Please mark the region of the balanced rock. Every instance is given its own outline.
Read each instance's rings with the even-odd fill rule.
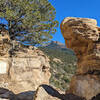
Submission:
[[[100,29],[98,26],[97,28],[97,23],[95,19],[81,18],[68,17],[63,20],[61,24],[61,31],[65,40],[66,46],[74,51],[78,59],[78,63],[77,61],[78,66],[76,74],[73,78],[71,82],[70,91],[70,92],[82,97],[84,97],[88,100],[89,100],[94,96],[95,96],[100,93],[100,90],[98,89],[100,86]]]

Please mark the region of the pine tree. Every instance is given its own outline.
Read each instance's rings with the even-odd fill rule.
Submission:
[[[0,18],[3,18],[8,22],[7,27],[8,30],[10,35],[10,39],[18,41],[23,44],[27,44],[31,45],[40,44],[44,43],[48,41],[52,38],[52,33],[53,35],[56,31],[56,27],[58,26],[58,22],[59,21],[55,20],[56,13],[55,9],[48,0],[0,0]]]

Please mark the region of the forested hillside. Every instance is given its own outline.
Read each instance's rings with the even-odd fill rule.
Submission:
[[[66,90],[67,87],[68,89],[70,81],[72,76],[73,76],[74,73],[75,75],[76,66],[76,62],[77,60],[75,55],[74,52],[66,48],[65,48],[63,44],[59,45],[61,43],[56,42],[58,43],[54,42],[51,42],[50,44],[44,47],[40,47],[41,50],[50,58],[51,70],[51,74],[52,74],[51,76],[50,83],[58,88],[63,89],[61,90]]]

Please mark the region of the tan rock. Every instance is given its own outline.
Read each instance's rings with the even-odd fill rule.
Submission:
[[[92,100],[90,99],[100,93],[100,77],[96,75],[80,75],[78,76],[74,76],[72,79],[72,81],[70,87],[70,92],[81,97],[84,97],[88,99],[86,100]]]
[[[97,25],[97,21],[95,19],[85,18],[81,18],[71,17],[67,17],[63,20],[62,24],[64,24],[68,21],[79,21],[79,20],[83,22],[84,23],[96,26]],[[81,23],[80,22],[80,24],[81,24]]]
[[[10,64],[10,62],[8,58],[0,58],[0,74],[4,74],[8,73]]]
[[[94,41],[97,41],[99,37],[99,33],[96,24],[97,26],[97,24],[96,20],[92,19],[84,18],[78,18],[70,17],[72,18],[68,17],[69,18],[65,18],[61,25],[62,30],[63,31],[64,31],[64,32],[63,32],[62,32],[65,39],[65,37],[67,38],[71,38],[69,37],[68,36],[71,36],[69,35],[67,33],[70,31],[68,30],[72,31],[74,34],[78,34],[82,36],[83,37],[90,39]],[[67,28],[68,31],[65,32],[64,30],[65,29],[66,30]],[[68,35],[66,37],[66,35],[66,34]]]
[[[99,93],[100,93],[99,89],[97,89],[100,85],[99,81],[100,69],[100,36],[100,28],[97,27],[97,23],[96,20],[92,19],[84,18],[79,18],[67,17],[69,18],[65,18],[61,24],[61,31],[65,40],[66,46],[74,51],[78,59],[78,66],[76,76],[72,79],[70,88],[70,92],[75,94],[76,95],[83,97],[84,97],[88,100],[89,100],[94,96],[95,96]]]
[[[8,31],[5,29],[1,30],[0,28],[0,57],[9,57],[9,53],[8,53],[10,49],[11,45],[10,47],[10,37]]]
[[[94,26],[97,24],[93,24],[94,20],[82,18],[69,18],[67,19],[66,17],[66,22],[65,24],[61,24],[61,27],[62,33],[65,39],[66,46],[69,48],[74,50],[76,55],[78,58],[78,68],[77,72],[80,73],[86,73],[90,70],[88,69],[95,70],[100,70],[100,66],[99,68],[100,62],[96,59],[100,59],[96,56],[98,55],[97,52],[98,49],[97,48],[95,41],[98,41],[99,37],[99,32],[97,26]],[[84,21],[85,19],[85,23]],[[91,21],[91,25],[90,23]]]
[[[62,59],[54,58],[53,57],[53,61],[57,63],[64,63],[60,60]]]
[[[37,90],[35,96],[33,100],[61,100],[62,97],[60,93],[56,90],[50,86],[46,85],[42,85],[44,86],[40,86]]]
[[[3,86],[1,87],[6,88],[14,92],[14,93],[18,93],[26,91],[35,90],[36,90],[39,85],[42,84],[49,84],[49,79],[51,75],[49,69],[50,69],[49,60],[44,54],[43,52],[37,49],[33,50],[34,49],[26,49],[22,50],[24,51],[20,50],[16,52],[15,50],[14,55],[12,55],[12,57],[5,58],[1,57],[0,64],[0,68],[4,68],[2,69],[0,69],[1,70],[0,72],[1,72],[0,76],[2,75],[1,81],[1,85],[0,86]]]

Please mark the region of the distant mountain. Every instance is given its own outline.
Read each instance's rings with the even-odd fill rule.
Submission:
[[[61,43],[57,41],[52,41],[46,45],[46,47],[55,48],[62,49],[66,49],[66,48],[65,44]]]
[[[43,47],[46,48],[53,49],[62,50],[70,54],[73,54],[74,56],[74,52],[70,49],[66,47],[66,45],[57,41],[52,41],[45,46]]]

